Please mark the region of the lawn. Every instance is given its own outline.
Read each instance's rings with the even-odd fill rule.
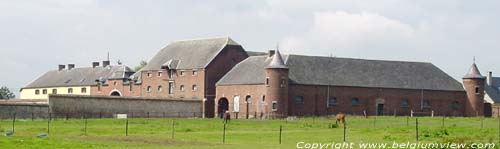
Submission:
[[[331,127],[331,123],[336,123],[332,119],[323,117],[310,117],[291,120],[259,120],[255,119],[241,120],[232,120],[226,127],[226,133],[225,144],[223,144],[223,122],[219,119],[181,118],[129,119],[128,136],[126,136],[126,119],[87,119],[87,132],[85,136],[85,119],[55,119],[50,122],[50,131],[48,137],[36,137],[41,133],[47,133],[47,119],[25,119],[15,120],[15,134],[9,137],[3,136],[7,132],[12,131],[12,120],[4,119],[0,121],[0,148],[295,148],[298,142],[324,143],[337,142],[343,142],[344,130],[342,125]],[[448,142],[459,143],[499,143],[499,120],[494,118],[464,118],[418,117],[419,142],[433,142],[444,143]],[[347,117],[346,142],[372,142],[376,143],[385,142],[389,143],[396,142],[416,142],[416,118],[382,116],[384,117],[371,117],[367,119],[362,117]],[[282,126],[282,144],[279,144],[280,126]],[[172,140],[172,121],[175,121],[174,137]]]

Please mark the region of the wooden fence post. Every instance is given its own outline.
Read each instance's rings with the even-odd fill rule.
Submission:
[[[416,137],[417,143],[419,140],[418,127],[418,118],[416,118]]]
[[[12,127],[12,132],[14,135],[15,129],[15,123],[16,117],[16,113],[13,114]]]
[[[84,124],[85,122],[84,126],[85,124],[84,129],[84,133],[86,137],[87,135],[87,122],[88,124],[87,120],[87,116],[84,116],[84,122],[85,120]]]
[[[282,144],[282,125],[280,125],[279,134],[279,144]]]
[[[128,136],[128,128],[129,124],[128,117],[126,119],[126,136]]]
[[[223,144],[225,144],[226,130],[226,122],[224,122],[223,125]]]
[[[175,119],[173,119],[172,122],[172,126],[171,135],[171,139],[174,139],[175,125]]]

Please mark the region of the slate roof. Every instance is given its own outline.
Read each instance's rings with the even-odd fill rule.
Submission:
[[[47,72],[24,87],[25,88],[32,88],[51,87],[74,86],[87,86],[96,84],[96,80],[100,80],[105,82],[110,79],[122,79],[130,77],[134,72],[133,70],[126,66],[120,65],[118,66],[96,67],[94,68],[90,67],[74,68],[70,70],[66,69],[60,71],[58,70],[52,70]]]
[[[284,56],[285,63],[289,68],[289,84],[322,85],[349,86],[362,87],[370,87],[391,88],[414,89],[440,90],[459,91],[463,91],[463,86],[456,80],[432,64],[431,63],[394,61],[372,60],[345,58],[337,58],[313,56],[293,55]],[[271,58],[264,56],[252,56],[238,64],[223,77],[216,85],[258,84],[263,84],[265,80],[265,67],[270,63]]]
[[[283,69],[287,69],[289,68],[285,65],[281,55],[279,51],[280,50],[276,50],[276,53],[274,54],[272,59],[268,66],[265,67],[268,68],[274,68]]]
[[[476,64],[474,63],[470,68],[466,75],[462,78],[467,79],[484,79],[485,77],[481,75],[478,69]]]
[[[217,38],[197,39],[191,40],[175,41],[169,44],[158,52],[148,63],[142,70],[159,70],[165,65],[171,65],[175,61],[175,68],[169,68],[172,69],[190,69],[205,68],[218,54],[222,49],[228,45],[240,45],[228,37],[223,37],[221,38]]]
[[[485,91],[488,97],[489,96],[490,98],[492,100],[488,102],[499,103],[500,103],[500,77],[492,77],[492,83],[491,85],[487,84],[485,84]]]

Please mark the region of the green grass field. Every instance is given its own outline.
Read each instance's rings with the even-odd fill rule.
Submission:
[[[88,119],[87,135],[84,134],[84,119],[57,119],[50,122],[50,132],[48,137],[38,138],[37,134],[47,132],[47,120],[16,120],[14,136],[8,137],[3,136],[5,132],[12,131],[12,120],[5,119],[0,121],[0,148],[295,148],[297,142],[315,142],[320,143],[343,142],[343,128],[341,124],[338,128],[330,128],[330,124],[335,122],[331,119],[323,117],[310,118],[294,120],[258,120],[254,119],[244,120],[233,120],[227,125],[226,134],[226,143],[222,144],[223,124],[220,119],[195,119],[183,118],[175,119],[175,126],[174,139],[171,138],[172,126],[172,118],[158,119],[129,119],[129,125],[128,136],[125,136],[126,119]],[[445,118],[443,127],[443,117],[419,117],[419,141],[424,142],[443,142],[466,143],[476,142],[499,143],[499,120],[492,118],[485,118],[482,123],[480,118]],[[404,117],[371,117],[367,119],[360,117],[347,117],[347,142],[416,142],[415,125],[415,119]],[[282,137],[282,145],[279,144],[279,129],[281,124],[283,128]]]

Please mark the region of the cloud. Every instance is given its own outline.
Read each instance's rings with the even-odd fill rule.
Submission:
[[[287,49],[297,49],[297,52],[301,53],[308,52],[323,52],[319,54],[329,54],[324,52],[334,52],[330,50],[340,50],[354,52],[364,51],[372,49],[375,47],[395,47],[387,49],[394,49],[408,46],[410,44],[416,39],[416,29],[410,25],[404,23],[397,20],[388,18],[375,13],[366,12],[358,13],[350,13],[343,11],[336,11],[334,12],[320,12],[314,13],[314,22],[310,30],[303,34],[289,36],[283,39],[283,46]],[[306,49],[317,49],[323,49],[320,51],[300,51]],[[331,49],[325,51],[325,49]]]

